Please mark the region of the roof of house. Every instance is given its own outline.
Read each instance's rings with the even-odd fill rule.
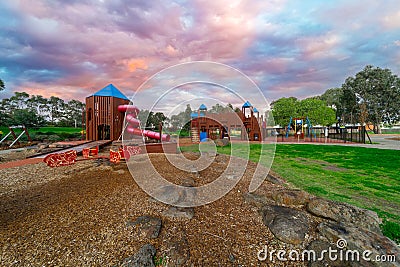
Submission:
[[[242,107],[246,108],[247,107],[252,107],[252,106],[249,101],[246,101],[243,105]]]
[[[108,85],[102,89],[93,94],[93,96],[107,96],[119,98],[127,100],[129,100],[121,91],[112,84],[110,84]]]

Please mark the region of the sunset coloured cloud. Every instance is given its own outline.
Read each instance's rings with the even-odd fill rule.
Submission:
[[[4,80],[7,89],[1,93],[1,98],[8,97],[16,91],[25,91],[31,94],[40,94],[46,97],[53,95],[66,99],[76,99],[81,100],[111,82],[129,96],[148,78],[164,68],[180,63],[198,60],[214,61],[227,64],[242,71],[257,83],[269,101],[282,97],[291,96],[302,98],[322,93],[328,88],[341,86],[345,79],[363,69],[367,64],[390,69],[396,74],[400,74],[400,6],[397,0],[379,1],[370,0],[362,1],[351,0],[329,1],[228,0],[218,1],[197,0],[193,1],[168,1],[46,0],[6,0],[0,2],[0,78]]]

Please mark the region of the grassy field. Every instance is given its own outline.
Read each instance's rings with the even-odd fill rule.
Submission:
[[[82,130],[81,128],[67,127],[41,127],[37,129],[30,129],[28,128],[29,133],[33,133],[40,132],[44,133],[51,132],[56,134],[59,133],[66,133],[64,132],[71,133],[78,133]],[[4,132],[3,133],[3,134],[7,134],[9,131],[8,127],[0,126],[0,131]],[[19,129],[14,130],[20,132],[21,130]]]
[[[55,141],[59,141],[70,138],[78,138],[82,135],[80,134],[82,130],[81,128],[67,127],[41,127],[36,129],[28,128],[29,134],[33,140],[43,141],[44,140]],[[9,128],[0,126],[0,130],[3,134],[2,137],[9,133]],[[22,129],[13,129],[18,136],[22,131]],[[23,141],[27,141],[27,136],[23,135],[20,140]],[[7,140],[12,140],[12,136],[8,136]]]
[[[357,147],[313,145],[300,145],[278,144],[276,148],[275,158],[272,167],[274,171],[284,178],[292,185],[315,195],[338,201],[350,203],[356,206],[376,211],[383,220],[382,229],[385,235],[400,243],[400,151]],[[250,144],[250,160],[257,162],[262,144]],[[181,147],[181,151],[196,151],[198,146]],[[230,147],[218,148],[219,153],[230,154]]]

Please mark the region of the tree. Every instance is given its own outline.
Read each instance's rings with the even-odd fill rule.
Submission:
[[[364,69],[356,74],[355,77],[348,77],[342,87],[344,91],[344,95],[350,96],[356,99],[357,105],[357,111],[360,112],[360,104],[364,104],[368,113],[368,120],[374,124],[374,133],[381,133],[380,125],[384,122],[391,124],[400,118],[400,80],[398,76],[393,74],[389,69],[383,69],[369,65],[367,65]]]
[[[27,127],[37,127],[42,126],[45,124],[45,120],[41,117],[39,116],[33,111],[26,109],[17,109],[13,111],[12,118],[12,124],[15,125],[23,125]]]
[[[306,98],[308,99],[301,100],[298,104],[298,115],[301,117],[308,117],[312,124],[315,125],[320,124],[318,125],[329,126],[336,122],[336,117],[335,110],[332,108],[327,106],[325,102],[321,100],[314,98]]]
[[[224,108],[224,106],[217,103],[216,105],[212,106],[210,110],[208,111],[211,113],[221,113],[234,112],[234,108],[233,108],[232,104],[228,103]]]
[[[290,118],[301,117],[308,117],[313,125],[317,125],[318,124],[326,126],[333,124],[336,120],[336,117],[334,109],[326,105],[325,101],[319,99],[315,97],[308,98],[300,101],[294,97],[287,98],[281,98],[271,103],[272,112],[275,123],[283,127],[287,126],[290,121]]]
[[[190,131],[190,125],[192,110],[190,104],[187,104],[186,108],[184,112],[183,117],[181,120],[182,130],[189,131]]]
[[[1,78],[0,80],[0,91],[6,90],[5,89],[5,85],[3,81],[2,80]]]
[[[12,110],[17,109],[23,109],[27,107],[27,103],[30,96],[28,93],[24,92],[16,92],[15,91],[14,96],[10,97],[10,102],[11,108]]]
[[[62,119],[64,115],[65,109],[65,104],[64,100],[60,99],[59,97],[51,96],[50,99],[48,99],[47,105],[49,109],[49,119],[52,125],[53,124],[54,124]]]
[[[272,102],[271,105],[272,112],[274,119],[276,125],[280,125],[282,127],[286,126],[289,122],[290,121],[290,117],[296,117],[298,116],[297,107],[297,102],[298,102],[297,98],[293,97],[288,97],[290,98],[281,98],[277,100]]]
[[[71,100],[65,105],[64,109],[63,118],[63,124],[66,126],[82,126],[82,112],[85,106],[83,103],[77,100]]]
[[[29,109],[34,110],[35,110],[36,113],[41,116],[47,116],[49,112],[49,108],[48,103],[49,100],[40,95],[31,95],[30,99],[28,101],[27,105]]]

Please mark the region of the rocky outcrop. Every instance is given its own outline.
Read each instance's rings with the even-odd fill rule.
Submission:
[[[393,257],[399,257],[400,253],[400,248],[392,241],[386,237],[380,234],[370,230],[344,224],[339,224],[335,222],[322,222],[318,227],[319,232],[331,242],[335,244],[335,249],[343,249],[349,256],[345,260],[352,262],[352,266],[400,266],[400,262],[381,262],[377,261],[378,257]]]
[[[279,191],[274,195],[274,199],[278,205],[289,206],[300,206],[305,205],[309,202],[310,198],[311,198],[309,194],[301,190],[291,189],[293,190],[288,189],[290,190],[285,190]]]
[[[147,245],[142,246],[137,253],[130,257],[125,259],[121,265],[119,266],[122,267],[155,267],[155,265],[153,259],[156,253],[156,250],[153,245],[149,244],[145,244]]]
[[[274,205],[267,205],[262,207],[261,211],[263,218],[264,223],[278,239],[286,243],[295,244],[299,244],[304,241],[307,233],[309,229],[309,224],[307,216],[305,212],[285,207]]]
[[[341,203],[321,198],[314,198],[308,203],[307,207],[307,211],[316,216],[321,217],[338,222],[342,224],[370,230],[377,233],[382,234],[379,227],[381,220],[375,212],[368,210],[359,208],[345,203]]]
[[[258,208],[264,223],[278,240],[296,247],[315,251],[317,258],[307,258],[308,266],[400,266],[399,260],[400,248],[392,241],[383,235],[379,227],[381,220],[375,212],[350,205],[312,196],[303,191],[294,189],[278,189],[274,192],[269,191],[248,193],[243,195],[245,202]],[[324,255],[330,249],[337,252],[332,255],[344,255],[342,260],[328,257],[328,254]],[[382,262],[377,262],[376,257],[383,256],[393,258]],[[361,254],[367,251],[367,259],[363,258]],[[313,236],[309,241],[308,236]],[[395,262],[393,257],[397,257]]]

